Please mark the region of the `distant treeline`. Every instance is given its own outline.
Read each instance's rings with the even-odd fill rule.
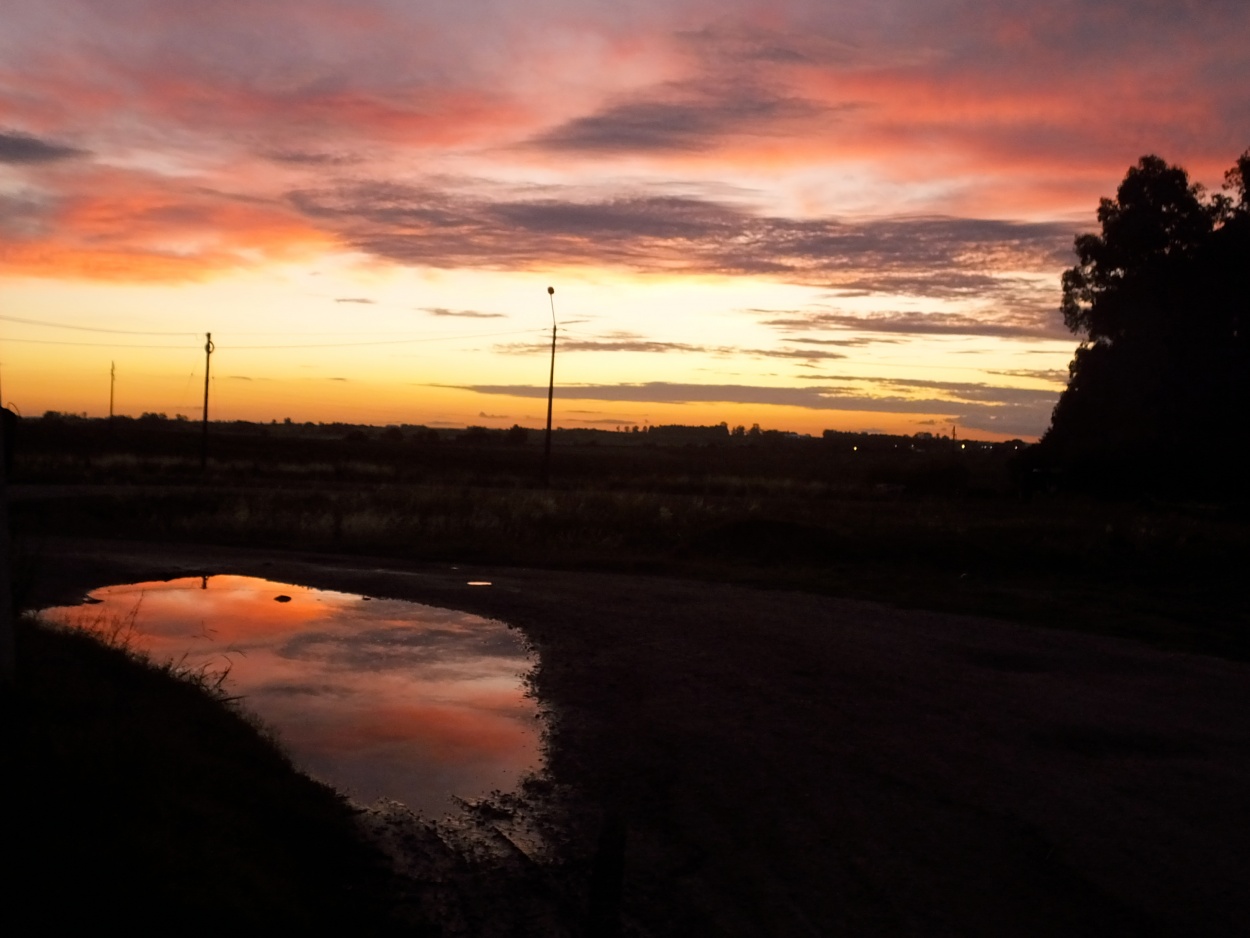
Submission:
[[[581,444],[669,446],[785,444],[816,439],[861,449],[886,450],[902,446],[913,450],[938,447],[988,449],[1016,452],[1029,445],[1017,438],[1004,442],[969,441],[927,432],[905,435],[827,430],[818,438],[796,432],[741,425],[732,428],[725,422],[714,425],[621,425],[614,428],[556,428],[552,436],[563,444]],[[542,443],[543,431],[515,425],[505,429],[479,426],[433,428],[422,424],[392,424],[384,426],[338,422],[296,422],[288,418],[281,421],[210,421],[210,434],[239,434],[263,437],[306,437],[361,442],[365,441],[434,443],[451,442],[517,445]],[[27,419],[27,425],[48,428],[40,435],[70,428],[96,433],[118,431],[132,436],[156,429],[178,433],[199,432],[203,424],[180,414],[172,418],[163,413],[144,413],[138,417],[97,418],[82,414],[48,411],[40,418]]]
[[[1011,469],[1027,445],[1019,440],[997,443],[955,439],[923,433],[912,436],[826,431],[819,437],[721,424],[713,426],[659,426],[613,429],[564,429],[553,432],[552,483],[568,485],[593,484],[629,489],[681,489],[693,492],[732,479],[782,480],[894,492],[1008,491],[1021,485]],[[262,478],[319,482],[392,481],[528,487],[539,477],[544,433],[516,425],[509,428],[435,428],[419,425],[376,426],[285,421],[265,423],[226,421],[209,423],[208,470],[213,480],[244,484]],[[51,412],[22,422],[17,429],[14,482],[110,482],[194,480],[200,478],[201,423],[157,414],[109,419]]]

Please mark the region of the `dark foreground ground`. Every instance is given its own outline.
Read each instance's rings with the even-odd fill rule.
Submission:
[[[18,631],[19,679],[2,697],[6,765],[3,851],[9,924],[19,934],[80,934],[121,929],[133,934],[204,934],[228,927],[245,932],[327,929],[356,934],[399,934],[391,879],[383,858],[360,837],[356,814],[338,793],[296,771],[280,749],[241,711],[229,704],[211,682],[136,659],[134,655],[82,633],[34,627],[24,620]]]
[[[636,576],[439,565],[181,545],[49,540],[37,546],[36,605],[73,601],[93,586],[191,574],[235,573],[454,607],[500,618],[522,629],[541,653],[535,688],[552,713],[548,767],[558,791],[575,790],[584,817],[617,819],[625,832],[622,929],[626,935],[807,935],[862,934],[1056,935],[1243,934],[1250,914],[1250,665],[1221,659],[1161,651],[1133,642],[806,594]],[[469,579],[490,579],[490,589],[467,588]]]

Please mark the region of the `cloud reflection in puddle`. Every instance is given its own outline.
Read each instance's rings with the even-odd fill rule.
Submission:
[[[134,616],[133,646],[159,660],[185,659],[187,666],[229,671],[227,690],[276,731],[298,765],[365,803],[384,796],[436,816],[451,808],[450,796],[472,797],[515,787],[521,775],[538,767],[541,743],[536,703],[525,695],[524,675],[534,663],[517,635],[504,624],[465,613],[397,600],[371,598],[239,576],[213,576],[116,586],[93,591],[90,605],[44,610],[46,620],[103,629]]]

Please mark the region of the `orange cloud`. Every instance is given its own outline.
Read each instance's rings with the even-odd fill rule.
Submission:
[[[221,575],[208,577],[207,589],[199,577],[137,583],[96,591],[100,604],[57,609],[56,618],[95,631],[107,633],[134,617],[142,624],[130,636],[133,643],[159,658],[176,658],[189,649],[187,630],[189,623],[207,643],[196,642],[198,652],[211,653],[233,644],[254,644],[292,633],[333,616],[337,611],[356,602],[355,598],[327,592],[310,593],[306,588],[277,583],[265,584],[258,599],[256,579]],[[273,597],[284,594],[293,597],[290,602],[277,602]]]
[[[325,752],[350,752],[384,745],[415,744],[437,761],[455,764],[486,759],[509,760],[528,753],[536,734],[535,727],[517,718],[532,713],[532,705],[517,694],[506,709],[495,702],[491,708],[476,706],[468,699],[461,706],[419,705],[381,705],[356,714],[347,720],[328,726],[317,741],[318,748]]]
[[[98,166],[79,166],[43,176],[52,191],[18,205],[23,224],[0,228],[0,271],[26,276],[123,281],[174,282],[203,280],[218,273],[253,266],[258,262],[288,260],[333,249],[335,241],[277,201],[232,196],[183,179]]]
[[[540,18],[503,11],[485,28],[455,10],[421,11],[372,3],[213,4],[192,9],[152,0],[141,17],[121,24],[88,9],[60,43],[29,41],[0,74],[0,121],[93,157],[72,167],[43,167],[28,178],[43,198],[23,224],[0,225],[0,271],[105,280],[198,281],[221,272],[349,246],[413,266],[546,266],[552,253],[581,265],[614,264],[612,239],[568,230],[522,259],[513,246],[527,239],[513,217],[501,219],[484,251],[462,243],[463,219],[439,212],[456,199],[492,203],[484,176],[510,180],[522,201],[537,202],[561,173],[585,188],[565,201],[589,205],[646,200],[647,179],[732,188],[743,173],[782,180],[791,172],[854,175],[879,192],[878,215],[935,213],[1035,219],[1089,212],[1132,160],[1153,149],[1213,182],[1246,142],[1228,143],[1245,111],[1244,93],[1215,79],[1244,59],[1235,22],[1224,29],[1211,11],[1136,10],[1128,1],[1002,10],[992,4],[905,4],[887,19],[808,4],[747,3],[716,19],[695,5],[642,7],[623,21],[597,11],[552,9]],[[284,193],[339,192],[368,187],[420,190],[427,203],[378,226],[291,206]],[[652,238],[645,270],[683,269],[690,247],[679,239]],[[785,277],[751,262],[751,244],[717,272]],[[768,200],[797,196],[762,190],[743,197],[768,215]],[[838,206],[811,196],[809,215],[838,215]],[[447,166],[463,158],[473,165],[451,185]],[[1168,54],[1142,60],[1166,36]]]

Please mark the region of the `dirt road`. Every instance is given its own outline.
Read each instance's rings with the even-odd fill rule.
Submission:
[[[41,544],[37,605],[76,601],[89,587],[163,577],[233,573],[466,609],[502,619],[524,630],[542,655],[537,690],[556,716],[549,770],[622,818],[627,831],[623,911],[626,934],[691,935],[953,934],[974,935],[1243,934],[1250,906],[1250,666],[1217,659],[1164,653],[1133,643],[796,593],[755,590],[646,577],[399,564],[393,561],[79,540]]]

